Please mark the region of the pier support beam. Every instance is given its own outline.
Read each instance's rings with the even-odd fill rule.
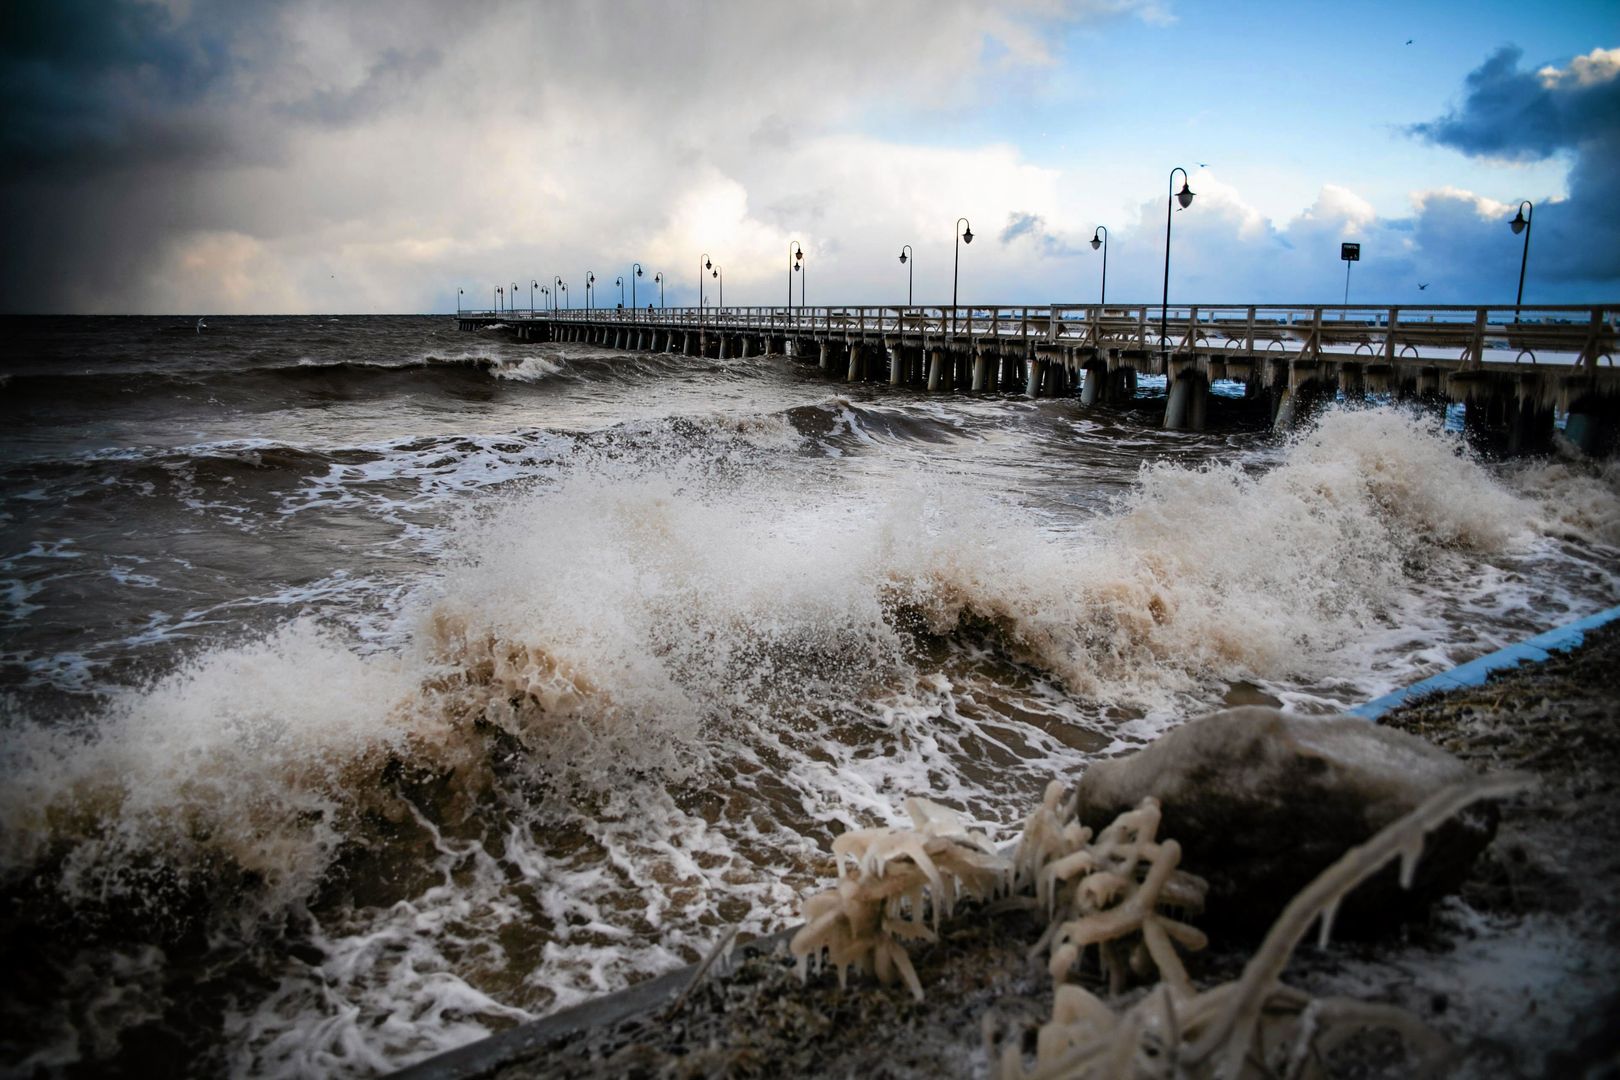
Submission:
[[[1203,431],[1206,425],[1209,388],[1207,379],[1193,360],[1173,360],[1163,426],[1168,430]]]
[[[989,387],[989,376],[992,358],[988,353],[981,350],[975,352],[973,362],[973,372],[971,388],[973,392],[985,392]]]
[[[1588,456],[1598,457],[1607,455],[1615,449],[1620,428],[1620,397],[1600,394],[1595,390],[1590,390],[1576,396],[1572,395],[1564,435],[1566,440]]]
[[[1309,420],[1320,403],[1321,393],[1321,363],[1313,360],[1295,360],[1288,363],[1286,377],[1274,383],[1275,397],[1272,430],[1277,434],[1288,433]],[[1274,373],[1281,366],[1273,365]]]
[[[846,382],[853,382],[862,381],[864,377],[864,367],[863,346],[858,342],[851,342],[848,347],[848,364]]]
[[[936,346],[931,350],[927,386],[928,391],[937,391],[943,388],[945,380],[945,354],[943,348]]]
[[[1081,403],[1086,406],[1092,406],[1102,403],[1106,400],[1106,394],[1103,388],[1108,375],[1106,361],[1099,358],[1094,358],[1086,362],[1082,370]]]

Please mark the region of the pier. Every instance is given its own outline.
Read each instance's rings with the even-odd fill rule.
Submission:
[[[1186,305],[1047,305],[747,307],[458,311],[460,329],[478,330],[498,324],[519,341],[580,342],[600,347],[716,358],[776,355],[815,363],[830,378],[848,382],[876,381],[933,392],[1016,393],[1032,397],[1077,396],[1084,406],[1120,405],[1136,400],[1139,375],[1165,377],[1164,427],[1200,431],[1209,424],[1211,385],[1223,381],[1240,385],[1242,398],[1277,430],[1288,429],[1325,401],[1383,395],[1439,408],[1460,402],[1470,439],[1494,453],[1545,451],[1553,440],[1555,411],[1567,415],[1564,437],[1589,454],[1607,453],[1620,430],[1620,374],[1614,360],[1620,305],[1510,306]]]

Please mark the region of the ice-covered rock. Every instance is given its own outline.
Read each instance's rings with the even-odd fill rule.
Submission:
[[[1163,831],[1182,843],[1182,864],[1209,880],[1204,925],[1259,935],[1277,917],[1291,897],[1346,851],[1413,809],[1436,790],[1472,775],[1460,759],[1414,736],[1349,716],[1299,716],[1264,707],[1243,707],[1197,718],[1130,755],[1092,765],[1077,787],[1079,821],[1096,828],[1151,795],[1163,806]],[[1391,922],[1455,890],[1496,829],[1495,809],[1483,805],[1455,818],[1428,837],[1411,891],[1402,890],[1391,867],[1346,899],[1336,926],[1353,931]]]

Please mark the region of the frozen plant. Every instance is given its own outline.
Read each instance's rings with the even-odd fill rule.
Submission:
[[[1130,974],[1145,976],[1153,972],[1180,988],[1190,991],[1190,982],[1174,946],[1197,951],[1208,943],[1204,934],[1173,915],[1202,912],[1207,882],[1178,868],[1181,847],[1175,841],[1156,838],[1162,815],[1158,801],[1150,797],[1119,816],[1097,836],[1073,819],[1073,802],[1063,803],[1061,781],[1050,783],[1040,808],[1028,819],[1014,859],[1018,884],[1035,883],[1037,906],[1046,913],[1050,926],[1032,951],[1051,949],[1049,968],[1055,981],[1062,983],[1090,946],[1097,946],[1100,965],[1115,993],[1122,990]]]
[[[885,985],[901,978],[919,1001],[924,997],[921,985],[903,945],[903,940],[935,940],[940,917],[950,914],[961,895],[989,899],[1008,891],[1012,869],[1010,861],[997,853],[985,835],[970,831],[965,820],[952,810],[922,798],[909,798],[905,804],[913,829],[875,828],[846,832],[833,845],[840,875],[835,888],[808,897],[803,906],[805,924],[791,939],[790,950],[797,958],[802,979],[822,954],[837,969],[841,987],[851,966],[874,975]]]
[[[1365,1028],[1394,1029],[1420,1059],[1414,1074],[1436,1063],[1447,1049],[1443,1040],[1409,1013],[1397,1007],[1342,998],[1315,998],[1281,982],[1281,973],[1309,927],[1320,920],[1322,941],[1326,943],[1335,909],[1346,894],[1393,859],[1401,858],[1401,882],[1408,886],[1426,834],[1470,803],[1520,790],[1530,782],[1520,775],[1473,778],[1441,789],[1414,810],[1349,851],[1294,898],[1275,923],[1238,980],[1196,992],[1182,979],[1167,977],[1136,1005],[1118,1014],[1085,989],[1070,984],[1057,987],[1052,1019],[1038,1031],[1034,1068],[1026,1071],[1018,1039],[1006,1041],[999,1064],[999,1080],[1088,1080],[1106,1078],[1201,1078],[1241,1080],[1275,1077],[1303,1080],[1325,1076],[1325,1056],[1344,1039]]]

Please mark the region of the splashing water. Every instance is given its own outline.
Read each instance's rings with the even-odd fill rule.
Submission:
[[[70,722],[40,723],[19,697],[4,717],[0,881],[32,938],[13,937],[25,979],[7,999],[0,1062],[142,1061],[137,1048],[179,1039],[202,1072],[367,1073],[388,1069],[694,959],[723,924],[757,934],[786,924],[836,831],[891,820],[906,794],[929,794],[992,828],[1008,825],[1051,779],[1222,701],[1240,685],[1306,709],[1334,709],[1619,595],[1620,492],[1615,472],[1553,464],[1487,469],[1437,426],[1388,409],[1333,411],[1287,446],[1218,450],[1191,461],[1131,457],[1105,513],[1090,490],[1068,502],[1008,489],[1009,459],[1060,484],[1088,436],[1039,406],[874,399],[622,421],[550,441],[528,467],[411,504],[455,507],[397,543],[419,543],[410,572],[368,596],[369,613],[298,614],[198,648],[160,673],[113,689]],[[555,353],[499,358],[483,376],[537,394],[590,361]],[[756,359],[727,374],[747,402],[805,391],[749,388],[778,376]],[[319,482],[352,495],[367,479],[326,474]]]

